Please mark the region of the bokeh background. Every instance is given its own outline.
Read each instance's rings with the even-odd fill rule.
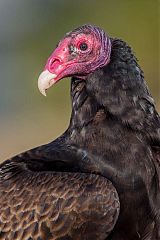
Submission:
[[[70,116],[70,79],[65,79],[61,81],[48,92],[47,98],[44,98],[39,92],[37,88],[37,79],[48,57],[54,48],[59,39],[67,32],[80,25],[86,23],[92,23],[101,27],[107,31],[110,36],[122,38],[132,46],[141,66],[144,71],[146,80],[156,101],[157,109],[160,109],[160,104],[159,100],[160,96],[159,49],[158,45],[159,33],[160,28],[158,28],[159,20],[160,0],[154,0],[84,0],[9,0],[0,0],[0,161],[25,150],[50,141],[62,133],[66,128],[68,124]]]

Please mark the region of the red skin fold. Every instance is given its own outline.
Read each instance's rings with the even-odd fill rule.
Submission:
[[[101,58],[104,58],[104,55],[106,56],[107,55],[101,53],[106,50],[101,49],[102,47],[100,40],[96,35],[95,33],[90,33],[92,34],[78,34],[76,37],[68,36],[61,40],[57,47],[54,51],[49,58],[47,62],[44,70],[48,70],[48,71],[57,75],[57,77],[53,81],[57,81],[65,77],[72,76],[77,76],[84,79],[88,72],[92,72],[92,67],[94,72],[95,66],[97,69],[97,63],[101,62]],[[81,50],[80,47],[81,43],[86,43],[88,47],[87,48],[86,50]]]

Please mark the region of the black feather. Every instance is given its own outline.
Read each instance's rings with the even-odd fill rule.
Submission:
[[[92,216],[92,221],[84,220],[84,228],[81,224],[78,229],[77,225],[68,230],[69,224],[73,223],[72,219],[80,220],[74,212],[73,208],[66,218],[65,214],[59,219],[64,224],[63,233],[56,232],[57,239],[102,239],[119,240],[156,240],[160,239],[160,118],[155,109],[154,103],[143,77],[143,73],[138,64],[129,46],[123,41],[116,39],[112,39],[112,49],[110,63],[103,67],[88,75],[86,80],[82,80],[74,77],[71,84],[72,110],[72,114],[69,127],[61,137],[46,145],[34,149],[8,160],[0,165],[0,194],[7,195],[8,188],[5,192],[5,181],[14,181],[21,176],[31,179],[28,183],[28,188],[33,194],[34,184],[37,180],[42,186],[43,191],[37,197],[43,198],[43,192],[47,190],[50,180],[53,184],[54,173],[55,175],[54,193],[63,195],[67,188],[73,193],[73,198],[59,203],[60,213],[62,210],[62,206],[68,203],[69,205],[75,201],[76,207],[82,205],[82,198],[78,198],[74,184],[79,187],[80,195],[83,191],[90,196],[88,192],[95,190],[93,186],[98,187],[99,192],[95,199],[100,199],[101,207],[107,207],[113,213],[105,219],[102,217],[100,209],[85,212],[82,219],[90,219],[89,216]],[[98,195],[102,190],[101,184],[107,184],[98,179],[110,180],[116,189],[108,188],[110,200],[107,201],[111,205],[103,204],[102,195]],[[52,230],[52,225],[47,222],[42,224],[41,237],[44,234],[50,236]],[[118,198],[116,194],[117,189],[120,201],[120,214],[118,218],[118,204],[115,208],[112,203],[118,203]],[[97,180],[95,185],[92,176],[96,176]],[[0,230],[0,236],[3,235],[5,230]],[[2,209],[0,215],[5,214],[5,210]],[[54,207],[51,212],[54,216]],[[2,200],[2,206],[6,199]],[[94,205],[90,198],[88,198],[90,202]],[[0,228],[4,223],[0,222]],[[71,187],[69,183],[74,183]],[[79,214],[81,214],[81,209],[79,209]],[[57,226],[54,221],[53,226]],[[62,187],[61,183],[63,183],[64,189]],[[96,232],[93,228],[97,228]]]

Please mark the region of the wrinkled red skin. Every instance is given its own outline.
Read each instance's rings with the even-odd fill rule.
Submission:
[[[45,70],[47,70],[52,73],[56,74],[58,76],[53,80],[57,81],[65,77],[72,76],[77,76],[81,78],[85,79],[86,75],[91,72],[95,70],[98,67],[96,63],[97,63],[101,62],[101,58],[105,55],[102,50],[102,46],[101,39],[97,37],[97,35],[93,32],[91,32],[87,34],[81,33],[74,34],[74,36],[71,34],[67,36],[63,39],[60,42],[58,46],[49,58],[45,67]],[[87,43],[88,47],[85,51],[80,50],[80,44],[83,42]]]

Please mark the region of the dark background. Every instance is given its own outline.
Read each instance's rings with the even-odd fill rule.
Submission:
[[[100,26],[112,37],[118,37],[128,42],[133,49],[145,74],[145,78],[156,101],[157,105],[157,109],[160,108],[159,96],[160,90],[160,79],[158,65],[159,56],[158,39],[158,22],[159,0],[105,0],[99,1],[95,0],[56,0],[0,0],[0,134],[0,161],[27,149],[48,142],[62,133],[66,128],[68,124],[70,116],[70,100],[69,91],[70,79],[65,79],[61,81],[48,92],[47,98],[44,98],[39,92],[37,86],[37,79],[42,70],[47,59],[58,41],[64,34],[72,29],[85,23],[91,23]]]

